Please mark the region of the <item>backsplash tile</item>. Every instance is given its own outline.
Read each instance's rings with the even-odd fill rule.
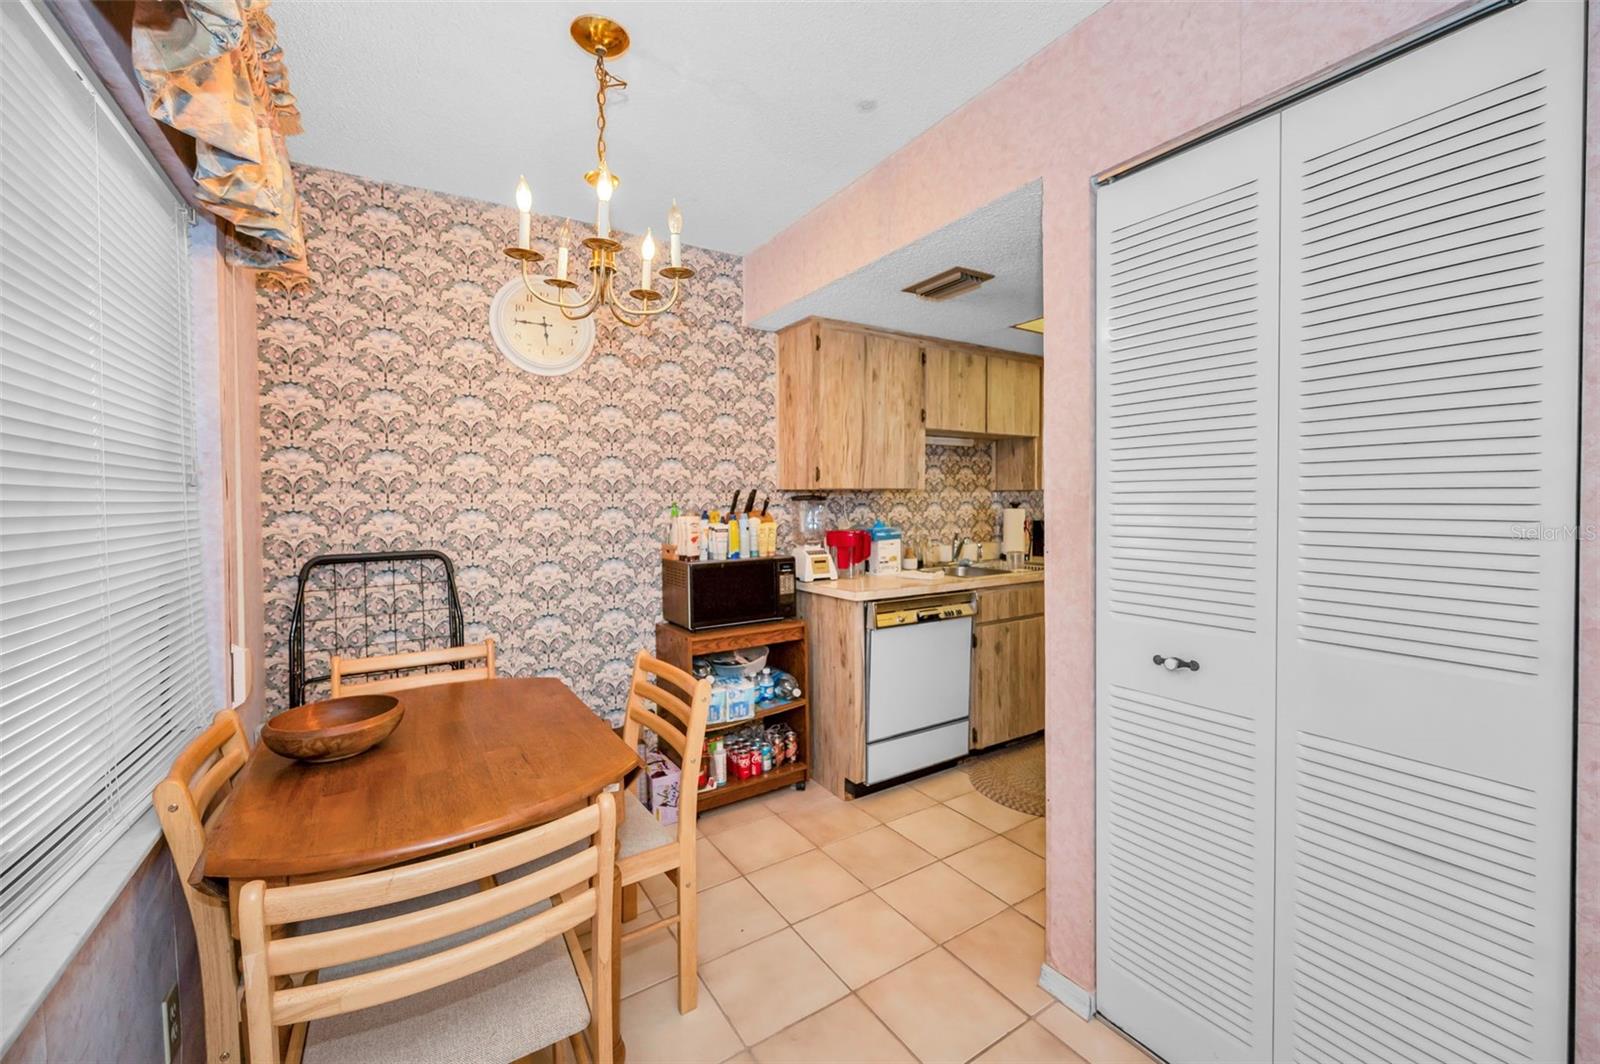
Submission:
[[[726,506],[735,489],[770,491],[783,546],[789,545],[787,494],[775,492],[776,388],[774,337],[742,326],[741,259],[688,246],[685,260],[698,271],[684,304],[638,333],[600,319],[595,353],[577,372],[554,378],[524,373],[498,354],[488,332],[489,300],[514,273],[499,251],[516,220],[510,208],[315,168],[297,167],[312,276],[307,290],[263,290],[258,301],[269,708],[286,705],[288,629],[298,567],[319,552],[437,547],[456,561],[469,640],[493,635],[505,674],[562,676],[598,712],[620,711],[634,651],[652,646],[659,609],[659,547],[671,503]],[[1017,499],[1039,514],[1040,493],[991,493],[989,448],[930,447],[927,490],[830,494],[829,510],[837,524],[857,525],[878,517],[923,536],[994,538],[999,505]],[[535,239],[549,245],[561,220],[535,217]]]

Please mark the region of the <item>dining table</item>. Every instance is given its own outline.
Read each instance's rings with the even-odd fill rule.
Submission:
[[[190,881],[236,900],[242,885],[257,878],[276,883],[322,879],[390,867],[544,824],[585,806],[606,788],[623,783],[642,765],[639,755],[559,678],[539,677],[444,683],[392,692],[404,709],[400,724],[378,746],[346,760],[312,764],[281,757],[259,742],[208,826],[202,854]],[[620,1006],[621,876],[613,890],[613,1003]],[[626,1060],[618,1023],[614,1047],[615,1060]],[[228,1059],[242,1060],[236,1047]]]

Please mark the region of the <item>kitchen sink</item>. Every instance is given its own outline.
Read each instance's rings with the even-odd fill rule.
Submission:
[[[977,577],[1010,574],[1013,570],[1001,568],[992,568],[969,564],[952,565],[928,567],[920,571],[930,575],[958,577]]]

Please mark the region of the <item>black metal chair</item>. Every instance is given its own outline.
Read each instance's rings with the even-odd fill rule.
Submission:
[[[327,635],[326,639],[312,638],[314,652],[359,657],[464,644],[464,623],[452,560],[440,550],[427,550],[326,554],[311,558],[300,569],[289,636],[289,706],[304,705],[309,687],[329,681],[327,657],[322,658],[320,675],[307,675],[307,630]]]

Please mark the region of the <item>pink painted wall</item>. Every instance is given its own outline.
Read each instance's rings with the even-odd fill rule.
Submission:
[[[1049,797],[1051,822],[1048,858],[1048,957],[1052,966],[1086,989],[1094,986],[1092,355],[1091,175],[1369,50],[1457,6],[1447,0],[1376,3],[1201,2],[1117,0],[745,258],[746,320],[758,319],[1027,183],[1044,178],[1045,380],[1045,509],[1052,533],[1047,575]],[[1600,1061],[1600,713],[1600,619],[1600,544],[1585,544],[1582,562],[1583,614],[1581,833],[1579,1058]],[[1586,302],[1584,516],[1591,524],[1600,518],[1600,491],[1591,472],[1600,460],[1600,315],[1592,297]],[[1596,164],[1595,16],[1591,10],[1589,171],[1593,180]],[[1591,292],[1600,291],[1595,213],[1591,211],[1586,246]]]

